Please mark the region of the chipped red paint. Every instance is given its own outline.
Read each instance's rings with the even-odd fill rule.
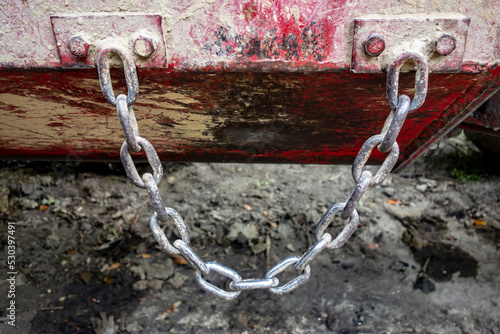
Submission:
[[[136,109],[141,135],[150,140],[165,160],[176,161],[332,163],[351,163],[364,141],[379,131],[390,110],[385,100],[385,77],[377,74],[357,74],[346,71],[338,72],[287,73],[193,72],[169,72],[165,70],[139,70],[140,92]],[[39,128],[24,140],[14,141],[6,126],[0,129],[0,154],[2,158],[48,159],[117,160],[122,137],[115,109],[105,101],[100,90],[96,72],[92,70],[69,70],[65,71],[5,71],[0,80],[0,109],[14,117],[40,118]],[[420,109],[409,115],[398,140],[401,150],[400,164],[410,160],[439,136],[454,126],[498,87],[500,72],[497,67],[476,75],[460,73],[450,74],[431,74],[429,78],[429,90],[426,101]],[[30,97],[39,102],[40,110],[9,105],[1,99],[2,94]],[[199,130],[200,138],[186,136],[182,130],[198,117],[203,117],[203,128]],[[414,73],[402,73],[399,92],[412,95]],[[104,134],[96,138],[85,128],[80,129],[69,126],[81,120],[82,124],[91,124]],[[124,91],[123,72],[118,69],[114,71],[116,91]],[[42,111],[52,103],[62,101],[62,108],[52,107],[49,121]],[[375,151],[371,163],[380,163],[385,157]],[[36,139],[37,145],[26,144],[27,139]],[[172,119],[171,110],[181,110]],[[36,132],[51,135],[51,140]],[[175,97],[165,96],[167,92]]]
[[[336,40],[336,25],[330,23],[331,17],[310,13],[310,8],[324,8],[324,1],[313,1],[307,4],[299,3],[289,7],[281,2],[263,2],[249,1],[242,6],[241,14],[249,32],[245,35],[232,27],[220,24],[214,32],[216,38],[215,42],[211,36],[206,36],[205,48],[217,56],[234,57],[237,63],[257,62],[261,60],[272,61],[278,60],[299,62],[303,63],[324,61],[330,53],[330,49],[334,46],[332,42]],[[183,62],[175,57],[171,60],[173,64]],[[238,16],[234,15],[234,20],[238,23]],[[301,65],[297,63],[291,67]]]
[[[365,140],[379,131],[390,111],[386,102],[385,73],[359,74],[350,72],[353,49],[353,32],[355,19],[421,11],[423,16],[449,12],[449,2],[422,2],[418,9],[408,1],[381,0],[370,2],[313,0],[309,1],[283,0],[138,1],[83,2],[76,8],[68,7],[63,0],[56,0],[39,7],[15,0],[0,13],[15,35],[0,34],[0,158],[79,160],[116,160],[122,139],[121,129],[115,111],[102,96],[95,68],[64,70],[76,60],[62,52],[66,44],[56,40],[77,32],[51,29],[51,16],[74,15],[79,11],[98,16],[119,8],[124,14],[151,15],[151,22],[163,35],[165,57],[152,68],[139,69],[140,93],[135,108],[141,134],[153,143],[163,159],[172,161],[350,163]],[[398,140],[401,148],[400,165],[410,161],[426,147],[461,121],[499,87],[498,48],[499,43],[492,10],[497,8],[496,0],[485,0],[478,8],[477,1],[462,0],[456,14],[471,24],[462,57],[453,61],[453,73],[432,73],[429,78],[429,90],[425,104],[409,116]],[[412,95],[414,73],[402,73],[399,92]],[[124,91],[123,72],[117,69],[113,74],[115,91]],[[371,163],[381,163],[385,157],[375,151]],[[399,29],[389,25],[390,35],[399,34]],[[388,54],[391,39],[386,36],[387,48],[381,57]],[[90,59],[76,66],[92,66]],[[465,38],[456,37],[459,45],[464,46]],[[96,46],[90,46],[89,53],[96,52]],[[147,60],[137,60],[140,68]]]

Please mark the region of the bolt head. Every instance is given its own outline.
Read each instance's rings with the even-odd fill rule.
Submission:
[[[88,52],[90,45],[83,37],[79,36],[75,36],[71,37],[68,43],[68,48],[71,53],[76,57],[86,57],[88,54]]]
[[[136,38],[133,44],[133,49],[136,54],[141,57],[145,58],[149,58],[155,51],[155,47],[152,39],[148,37],[142,36],[138,36],[140,37]]]
[[[363,43],[363,45],[365,52],[368,56],[375,57],[379,56],[385,49],[385,42],[383,38],[383,37],[376,35],[371,34]]]
[[[448,55],[455,50],[456,46],[456,41],[454,37],[449,35],[444,34],[436,42],[436,52],[441,55],[446,56]]]

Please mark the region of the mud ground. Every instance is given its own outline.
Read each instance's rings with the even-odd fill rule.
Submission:
[[[359,228],[343,248],[325,251],[313,262],[310,280],[293,293],[280,296],[266,291],[243,292],[233,301],[220,300],[200,289],[195,280],[194,271],[179,258],[171,258],[161,251],[149,229],[149,220],[153,210],[146,192],[131,185],[119,164],[80,164],[17,162],[2,162],[0,172],[1,249],[0,312],[0,333],[9,333],[336,333],[500,333],[500,182],[498,163],[483,155],[460,135],[441,143],[404,170],[390,176],[382,185],[368,190],[358,208],[361,219]],[[204,164],[168,164],[160,189],[166,203],[182,215],[191,232],[192,246],[204,261],[216,261],[236,270],[244,278],[259,277],[280,260],[293,255],[301,255],[314,240],[314,229],[322,214],[334,203],[343,202],[354,184],[348,166]],[[7,279],[8,222],[15,222],[15,326],[9,325],[7,305],[10,283]],[[328,229],[333,236],[341,229],[341,221]],[[165,233],[174,240],[176,231],[169,225]]]

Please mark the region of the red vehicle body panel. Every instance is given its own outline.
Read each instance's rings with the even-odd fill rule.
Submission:
[[[385,73],[356,73],[350,70],[353,53],[353,23],[356,18],[390,14],[405,20],[407,14],[431,19],[445,12],[460,13],[463,22],[470,22],[467,40],[459,40],[464,55],[448,65],[459,69],[451,73],[430,73],[427,99],[421,108],[409,115],[398,139],[401,151],[399,163],[408,163],[433,142],[453,128],[498,90],[500,78],[497,14],[500,6],[495,0],[485,1],[480,7],[473,1],[447,1],[417,4],[381,0],[376,2],[334,1],[174,1],[154,5],[132,0],[130,6],[113,1],[103,4],[92,1],[70,9],[61,1],[38,7],[22,1],[12,1],[3,8],[0,18],[11,30],[0,37],[0,159],[116,160],[123,137],[116,111],[101,95],[97,72],[90,57],[84,61],[67,54],[55,17],[81,14],[82,26],[95,15],[112,12],[152,14],[146,24],[163,34],[161,42],[165,54],[151,62],[138,60],[140,92],[134,107],[141,135],[151,141],[163,159],[175,161],[332,163],[351,163],[365,139],[380,132],[389,110],[385,94]],[[413,94],[414,73],[401,73],[400,93]],[[113,70],[115,91],[125,92],[122,69]],[[371,163],[381,163],[385,156],[374,152]],[[389,25],[387,35],[397,35],[399,27]],[[434,54],[429,54],[429,62],[439,58]]]

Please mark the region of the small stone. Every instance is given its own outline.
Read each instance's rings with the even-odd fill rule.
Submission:
[[[254,239],[258,237],[258,232],[254,224],[250,223],[251,224],[245,224],[237,222],[233,223],[235,224],[232,224],[229,230],[227,237],[229,240],[234,241],[237,239],[239,234],[242,234],[245,238],[250,239]]]
[[[147,286],[152,289],[154,290],[158,290],[162,289],[164,281],[162,280],[148,280]]]
[[[20,200],[20,204],[23,209],[37,209],[38,207],[38,203],[35,201],[31,199],[27,198],[23,198]]]
[[[169,258],[167,260],[161,263],[157,263],[147,264],[144,267],[148,279],[155,279],[166,280],[173,276],[174,274],[173,264],[173,260]]]
[[[146,276],[145,272],[143,268],[138,266],[133,266],[129,268],[130,272],[131,272],[137,277],[141,280],[145,280]]]
[[[290,237],[294,232],[294,228],[289,224],[284,223],[280,223],[278,226],[277,231],[278,234],[281,238],[286,239],[290,238]]]
[[[369,217],[373,214],[373,210],[365,206],[359,206],[358,205],[357,210],[359,214],[359,215],[363,215],[365,217]]]
[[[291,244],[288,244],[286,247],[286,249],[292,252],[295,252],[296,251],[295,247]]]
[[[135,321],[126,326],[126,331],[130,333],[139,332],[143,330],[143,327],[139,325],[139,324]]]
[[[407,229],[403,234],[402,238],[404,242],[417,251],[421,249],[423,245],[423,241],[421,236],[420,236],[418,232],[413,229]]]
[[[148,286],[148,281],[146,280],[142,280],[133,284],[132,288],[134,289],[132,290],[136,290],[140,291],[145,290]]]
[[[437,186],[438,182],[435,180],[421,177],[420,179],[419,177],[419,182],[425,184],[429,187],[433,188]]]
[[[426,191],[428,187],[428,185],[426,184],[420,184],[416,186],[416,189],[422,192],[422,193]]]
[[[22,191],[25,195],[29,195],[33,193],[36,189],[38,185],[36,183],[32,182],[31,183],[23,184],[22,187]]]
[[[41,176],[40,179],[40,183],[44,186],[50,186],[53,181],[53,178],[50,176]]]
[[[16,277],[16,281],[15,281],[16,286],[20,287],[21,286],[26,286],[25,281],[27,281],[26,277],[21,273],[19,273]],[[51,291],[49,288],[49,293],[51,293]]]
[[[489,222],[489,225],[494,228],[498,230],[500,230],[500,222],[495,220],[493,220]]]
[[[91,280],[92,274],[91,272],[85,271],[80,274],[80,277],[84,283],[88,285],[89,284]]]
[[[180,289],[184,284],[187,278],[186,276],[178,272],[176,272],[173,277],[166,281],[176,289]]]

